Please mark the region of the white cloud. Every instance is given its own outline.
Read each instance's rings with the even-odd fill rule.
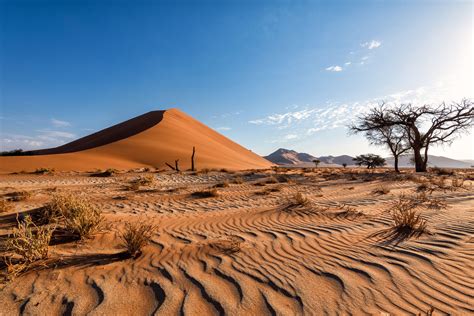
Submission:
[[[0,139],[0,147],[1,151],[7,150],[20,149],[20,148],[26,150],[44,148],[49,147],[53,147],[64,144],[68,141],[77,137],[75,134],[62,131],[48,130],[37,130],[38,134],[34,136],[23,135],[17,134],[3,134],[4,138]]]
[[[60,120],[54,119],[56,118],[51,118],[51,122],[53,126],[58,127],[64,127],[71,126],[70,122]]]
[[[339,72],[343,70],[343,68],[337,65],[333,66],[330,66],[325,69],[325,70],[335,72]]]
[[[343,65],[348,66],[352,64],[353,63],[349,61],[350,62],[345,62],[345,64]]]
[[[381,46],[381,42],[376,40],[372,40],[369,42],[365,42],[361,44],[361,48],[362,47],[366,48],[370,50],[377,48]]]
[[[450,86],[434,86],[432,87],[420,87],[415,89],[399,91],[391,94],[362,101],[344,102],[333,102],[323,105],[309,106],[305,108],[281,113],[275,113],[262,118],[250,121],[248,123],[272,127],[275,128],[274,133],[278,134],[282,133],[275,142],[281,142],[298,139],[301,140],[318,132],[344,127],[351,123],[355,118],[369,109],[383,101],[390,104],[411,103],[415,105],[430,104],[434,104],[444,101],[442,100],[450,101],[452,97],[449,93]]]

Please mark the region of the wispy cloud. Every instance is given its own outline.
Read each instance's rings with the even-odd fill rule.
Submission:
[[[415,89],[400,91],[391,94],[362,101],[344,102],[332,102],[321,105],[309,106],[302,109],[296,109],[280,113],[271,114],[265,117],[252,120],[248,123],[263,126],[267,126],[275,129],[272,135],[276,135],[277,139],[270,142],[282,142],[290,140],[301,140],[318,132],[344,127],[351,123],[357,116],[367,111],[372,107],[383,101],[394,104],[401,103],[411,103],[418,105],[429,103],[437,103],[443,101],[447,96],[448,87],[432,86],[434,87],[420,87]]]
[[[60,120],[53,118],[51,118],[51,122],[54,127],[66,127],[71,126],[71,123],[66,121]]]
[[[9,134],[7,133],[3,135],[4,137],[0,139],[0,147],[2,151],[4,150],[19,149],[19,148],[27,150],[30,149],[36,149],[40,148],[57,146],[63,144],[68,141],[77,137],[75,134],[63,131],[49,130],[37,130],[37,135],[31,136],[27,135],[15,134]]]
[[[336,72],[340,72],[344,69],[340,66],[336,65],[332,66],[330,66],[326,68],[324,68],[328,71]]]
[[[372,40],[367,42],[361,43],[361,47],[362,47],[366,48],[370,50],[375,49],[381,46],[382,43],[380,41],[374,40]]]

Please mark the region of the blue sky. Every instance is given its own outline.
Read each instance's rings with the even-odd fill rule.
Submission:
[[[151,110],[177,107],[259,154],[268,154],[280,146],[319,155],[358,154],[372,152],[388,155],[383,149],[371,147],[361,136],[348,136],[345,127],[355,115],[382,100],[397,102],[422,102],[459,101],[464,97],[473,97],[473,5],[471,1],[132,1],[4,1],[0,2],[0,146],[2,150],[40,148],[58,145]],[[461,138],[448,148],[433,148],[431,153],[457,158],[474,159],[473,134]]]

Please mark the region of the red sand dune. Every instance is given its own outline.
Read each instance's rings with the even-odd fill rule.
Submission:
[[[179,159],[180,168],[185,169],[190,168],[191,163],[190,159],[193,146],[196,146],[196,168],[218,168],[239,169],[262,168],[271,167],[271,163],[249,150],[241,146],[184,113],[177,109],[172,109],[164,111],[153,111],[69,143],[55,148],[35,151],[36,155],[32,156],[16,156],[0,157],[0,172],[32,171],[41,167],[53,168],[64,171],[83,171],[108,168],[127,169],[142,167],[165,167],[165,161],[173,165],[175,160]]]

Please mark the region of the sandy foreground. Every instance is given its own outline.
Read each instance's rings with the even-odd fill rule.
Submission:
[[[33,194],[27,201],[14,202],[15,210],[0,215],[0,237],[5,240],[16,224],[16,213],[36,209],[48,202],[53,192],[72,192],[85,195],[102,210],[105,220],[103,229],[91,239],[83,241],[62,241],[50,246],[50,261],[2,285],[0,296],[0,315],[215,315],[291,315],[354,314],[394,315],[425,314],[433,306],[435,315],[474,315],[474,195],[472,171],[464,171],[445,178],[446,188],[434,190],[429,197],[447,203],[446,209],[424,208],[422,212],[429,232],[417,237],[401,236],[392,232],[391,206],[401,194],[414,195],[418,186],[429,176],[405,174],[398,176],[386,170],[371,172],[361,169],[328,169],[298,170],[277,170],[238,172],[213,171],[206,173],[149,173],[128,172],[109,177],[92,177],[86,173],[59,173],[52,175],[21,174],[0,176],[0,195],[25,189]],[[117,232],[123,230],[125,222],[145,222],[157,225],[151,241],[138,259],[127,259],[120,255],[123,251]],[[151,174],[156,180],[154,184],[136,191],[127,190],[126,186],[135,177]],[[227,180],[230,186],[217,188],[218,196],[205,198],[193,197],[191,193],[211,187]],[[310,201],[304,205],[292,206],[294,197],[299,191]],[[460,189],[450,185],[453,176],[468,179]],[[373,193],[382,187],[386,193]]]

